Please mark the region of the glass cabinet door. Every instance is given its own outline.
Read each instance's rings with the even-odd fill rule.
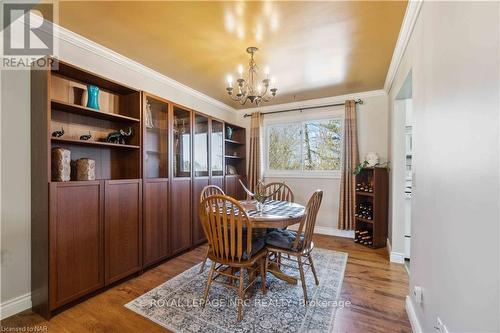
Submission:
[[[207,177],[208,175],[208,122],[208,118],[204,116],[196,114],[194,122],[195,122],[194,131],[194,147],[193,145],[194,153],[194,165],[193,165],[195,177]]]
[[[223,176],[223,164],[224,160],[223,151],[223,146],[224,142],[223,137],[223,125],[220,121],[212,120],[211,143],[211,156],[212,176]]]
[[[174,107],[173,112],[173,146],[174,158],[173,163],[174,177],[190,177],[191,175],[190,168],[191,170],[191,142],[190,119],[190,111],[182,109],[178,107]]]
[[[167,122],[168,108],[168,104],[165,102],[146,95],[144,103],[145,145],[145,178],[168,178],[168,173],[167,162],[168,158],[167,151],[168,129]]]

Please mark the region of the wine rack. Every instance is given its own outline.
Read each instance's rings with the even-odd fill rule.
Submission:
[[[367,230],[357,230],[356,229],[355,234],[354,242],[357,243],[369,246],[372,246],[373,244],[373,236],[371,231]]]
[[[355,224],[355,233],[354,242],[372,248],[386,247],[388,224],[388,168],[365,168],[356,176],[355,189],[355,206],[354,210]]]

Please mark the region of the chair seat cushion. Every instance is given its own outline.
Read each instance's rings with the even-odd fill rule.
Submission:
[[[293,245],[297,236],[297,233],[298,232],[284,229],[278,229],[267,234],[266,243],[271,246],[285,249],[290,250],[294,250]],[[298,244],[298,249],[302,248],[303,243],[304,239],[304,235],[301,235],[300,240]]]
[[[243,236],[243,250],[242,258],[243,260],[247,260],[251,257],[258,253],[260,251],[265,247],[266,243],[265,237],[252,237],[252,246],[250,256],[247,254],[246,247],[246,233],[244,233]]]

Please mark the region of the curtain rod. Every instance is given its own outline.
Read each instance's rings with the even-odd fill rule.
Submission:
[[[263,115],[273,114],[289,112],[296,111],[301,111],[311,109],[323,108],[327,107],[338,106],[342,106],[346,104],[344,103],[337,103],[335,104],[330,104],[326,105],[316,106],[307,107],[290,109],[261,113]],[[363,100],[359,99],[354,101],[357,104],[364,104]],[[245,113],[243,117],[245,118],[251,116],[251,114],[249,114]]]

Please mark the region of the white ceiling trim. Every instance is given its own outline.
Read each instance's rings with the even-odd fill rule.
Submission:
[[[323,98],[313,99],[295,102],[271,105],[267,106],[248,109],[243,109],[237,110],[242,114],[246,113],[259,112],[268,112],[292,109],[308,108],[313,107],[318,107],[331,104],[343,103],[347,100],[356,99],[363,99],[376,96],[380,96],[387,95],[386,91],[381,89],[382,90],[377,90],[355,93]]]
[[[144,74],[173,88],[184,92],[194,97],[204,101],[220,109],[228,111],[236,111],[236,109],[199,91],[181,83],[150,68],[112,50],[104,46],[86,38],[53,22],[53,34],[54,38],[62,40],[75,46],[91,52],[127,68],[135,71],[139,73]],[[38,27],[43,19],[39,16],[34,14],[30,22],[31,25]]]
[[[395,78],[398,69],[403,57],[405,51],[410,39],[420,11],[421,7],[423,3],[423,0],[413,0],[408,2],[408,3],[403,21],[393,54],[384,85],[384,90],[389,93]]]

